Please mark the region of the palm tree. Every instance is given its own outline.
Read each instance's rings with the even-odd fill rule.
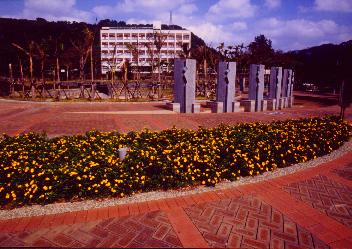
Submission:
[[[94,35],[92,31],[87,27],[84,27],[79,34],[79,35],[74,36],[77,38],[75,40],[71,40],[71,43],[77,52],[78,52],[80,60],[79,61],[80,80],[84,80],[84,67],[86,63],[87,59],[89,55],[92,50],[92,47],[94,39]]]
[[[35,55],[34,50],[35,52],[35,43],[34,41],[30,41],[28,45],[28,49],[26,49],[22,47],[16,43],[12,43],[13,46],[21,51],[28,56],[29,62],[29,70],[30,82],[32,85],[33,81],[33,58]]]

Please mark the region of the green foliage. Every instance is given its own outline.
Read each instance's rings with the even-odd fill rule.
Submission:
[[[324,118],[312,118],[274,122],[270,124],[256,123],[228,126],[224,125],[214,128],[200,128],[196,131],[173,128],[159,132],[144,131],[127,133],[90,131],[84,135],[66,136],[49,139],[43,134],[31,133],[12,137],[4,135],[0,141],[0,206],[7,208],[35,204],[44,204],[59,201],[103,197],[120,197],[138,192],[203,184],[211,187],[224,180],[237,180],[241,176],[251,176],[312,159],[326,154],[336,149],[352,136],[352,126],[336,117],[326,117]],[[131,147],[126,157],[122,162],[118,157],[118,147]]]

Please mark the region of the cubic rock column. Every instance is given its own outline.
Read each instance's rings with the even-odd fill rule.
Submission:
[[[295,78],[295,74],[293,70],[292,71],[291,78],[291,82],[289,90],[288,99],[288,107],[292,107],[293,105],[294,100],[293,93],[293,89]]]
[[[186,113],[199,112],[199,104],[195,104],[195,88],[196,66],[196,60],[192,59],[176,59],[174,66],[174,103],[179,103],[180,107],[180,113]]]
[[[291,92],[291,86],[292,74],[292,70],[290,69],[284,69],[283,76],[282,88],[282,92],[281,95],[283,99],[285,109],[287,106],[288,108],[288,97],[290,96]]]
[[[236,103],[234,97],[235,93],[236,71],[236,62],[222,62],[219,62],[218,67],[217,90],[216,93],[216,102],[218,103],[222,103],[223,108],[222,112],[233,112],[238,110],[239,108],[239,103]]]
[[[279,106],[281,95],[282,76],[282,67],[272,67],[270,73],[270,85],[269,98],[272,100],[276,100],[272,103],[275,103],[275,109],[280,109]]]
[[[251,100],[255,100],[255,111],[261,111],[262,109],[263,96],[264,88],[264,73],[265,67],[266,66],[262,65],[251,64],[250,67],[249,82],[249,86],[248,99]]]

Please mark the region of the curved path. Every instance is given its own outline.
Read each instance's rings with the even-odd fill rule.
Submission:
[[[335,102],[330,100],[327,102],[327,96],[307,96],[297,93],[294,107],[278,111],[270,111],[254,113],[225,113],[214,114],[210,113],[192,114],[176,114],[165,109],[165,103],[160,102],[142,103],[91,102],[31,102],[0,99],[0,133],[5,133],[12,135],[32,131],[38,132],[45,131],[49,136],[68,135],[80,133],[84,133],[89,130],[96,129],[106,131],[117,130],[121,132],[137,131],[146,128],[153,130],[163,130],[175,126],[179,128],[196,129],[200,126],[211,127],[217,126],[221,123],[230,124],[241,122],[249,122],[260,121],[269,122],[274,120],[278,120],[330,114],[339,114],[339,107],[335,105],[328,105]],[[346,119],[352,120],[352,108],[346,109]],[[209,111],[202,107],[202,111]]]
[[[0,220],[0,246],[85,247],[201,247],[266,248],[351,248],[352,242],[352,151],[333,161],[286,176],[227,189],[174,198],[115,206],[111,207],[59,214],[6,220]]]

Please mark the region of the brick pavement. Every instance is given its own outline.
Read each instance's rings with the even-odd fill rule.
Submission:
[[[327,215],[351,228],[352,228],[352,188],[349,187],[335,181],[331,180],[326,176],[321,175],[317,175],[312,178],[303,181],[295,182],[283,187],[287,191],[297,199],[310,204],[313,208],[317,209],[322,212],[326,213]]]
[[[161,211],[155,211],[133,216],[127,216],[121,217],[68,225],[61,225],[48,228],[38,229],[30,229],[20,232],[0,233],[0,246],[12,246],[57,247],[181,247],[182,245],[172,227],[165,213]]]
[[[352,163],[347,166],[343,168],[334,170],[334,174],[335,173],[339,176],[348,180],[352,180]]]
[[[289,118],[300,118],[315,115],[338,114],[340,109],[336,106],[328,106],[307,101],[297,100],[296,105],[292,108],[282,110],[275,112],[270,111],[259,113],[241,113],[213,114],[209,113],[197,114],[159,114],[155,115],[137,114],[99,114],[99,112],[158,111],[165,109],[165,105],[158,103],[106,103],[88,102],[84,103],[70,102],[67,103],[63,102],[56,103],[42,102],[9,101],[0,99],[0,133],[6,133],[10,135],[18,134],[24,132],[34,131],[39,132],[44,131],[50,136],[66,135],[84,133],[89,130],[96,129],[106,131],[117,130],[124,133],[134,130],[141,130],[145,128],[153,130],[161,130],[175,126],[179,128],[196,129],[200,126],[209,127],[213,127],[222,123],[227,124],[232,124],[240,122],[253,122],[258,121],[269,122],[275,120],[281,120]],[[350,107],[346,112],[346,117],[352,121],[352,111]]]
[[[226,199],[188,207],[185,210],[210,246],[217,248],[229,247],[230,248],[301,248],[328,248],[330,247],[318,239],[309,232],[278,211],[259,199],[248,196],[243,196],[233,199]]]

